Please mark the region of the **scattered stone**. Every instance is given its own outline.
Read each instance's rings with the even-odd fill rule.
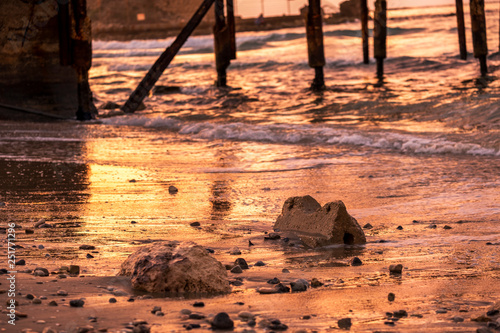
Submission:
[[[255,318],[255,315],[253,313],[246,311],[242,311],[238,313],[238,317],[242,319],[240,320],[247,322]]]
[[[37,267],[36,269],[35,267],[34,273],[33,271],[34,276],[38,276],[43,277],[49,276],[49,271],[45,268]]]
[[[266,240],[277,240],[281,238],[281,236],[276,232],[272,232],[268,234],[269,235],[263,238]]]
[[[185,315],[189,315],[193,312],[189,309],[181,309],[180,312],[181,314]]]
[[[129,295],[126,291],[119,289],[115,289],[117,290],[113,290],[112,293],[115,296],[127,296]]]
[[[95,332],[94,327],[90,325],[86,325],[86,326],[77,327],[76,330],[77,333],[90,333]]]
[[[59,279],[63,279],[67,278],[67,275],[65,274],[59,274],[58,277]]]
[[[48,305],[49,306],[58,306],[58,303],[55,301],[53,300],[49,302]]]
[[[117,302],[116,298],[113,298],[113,297],[109,299],[109,303],[116,303]]]
[[[478,322],[491,322],[492,320],[492,319],[485,315],[480,315],[480,316],[473,318],[471,318],[471,321]]]
[[[248,244],[249,246],[253,246],[255,244],[253,243],[249,240],[248,239]]]
[[[300,318],[303,320],[307,320],[311,319],[311,316],[309,315],[305,315]]]
[[[157,316],[164,316],[164,313],[161,311],[159,311],[154,314]]]
[[[438,314],[444,314],[448,312],[446,309],[439,309],[435,311],[437,315]]]
[[[351,266],[360,266],[362,265],[362,261],[357,257],[354,257],[351,262]]]
[[[80,267],[77,265],[70,265],[69,268],[69,274],[72,275],[79,275],[80,273]]]
[[[172,186],[169,186],[168,190],[170,194],[174,194],[178,193],[178,189],[174,186],[170,185]]]
[[[27,299],[32,300],[36,298],[33,294],[27,294],[26,297]]]
[[[451,318],[452,321],[456,323],[461,322],[465,321],[464,320],[464,318],[459,316],[454,316],[456,317]]]
[[[395,294],[393,293],[389,293],[388,296],[388,300],[389,302],[393,302],[395,299]]]
[[[396,324],[392,321],[385,321],[384,324],[386,325],[393,326]]]
[[[274,294],[279,292],[274,288],[261,287],[263,288],[258,288],[257,291],[258,293],[263,294]]]
[[[363,228],[364,229],[373,229],[373,226],[369,223],[368,223],[364,225]]]
[[[339,320],[338,321],[338,326],[340,329],[349,330],[351,330],[350,329],[352,325],[351,318],[344,318]]]
[[[190,314],[189,315],[189,319],[199,320],[204,319],[207,317],[203,314],[199,313],[192,313]]]
[[[45,219],[41,218],[43,219],[40,219],[36,224],[35,222],[34,228],[37,228],[44,224],[45,224]]]
[[[69,304],[70,304],[71,307],[83,307],[83,306],[85,302],[81,299],[77,299],[79,300],[70,300]]]
[[[288,269],[284,268],[283,270],[282,268],[282,273],[290,273],[290,271]]]
[[[38,245],[38,249],[44,249],[45,248],[44,245],[40,245],[42,244]]]
[[[226,330],[235,328],[234,327],[234,323],[230,318],[228,314],[224,312],[221,312],[216,315],[213,319],[211,323],[212,330],[213,329],[221,329]]]
[[[437,225],[435,224],[431,224],[426,228],[432,229],[436,229],[437,227]]]
[[[234,247],[230,249],[229,254],[232,255],[240,255],[241,253],[241,252],[238,247]]]
[[[243,273],[243,272],[242,268],[238,265],[234,266],[230,271],[232,273],[236,274]]]
[[[200,301],[199,302],[195,302],[193,305],[193,307],[203,307],[205,306],[204,302]],[[161,311],[161,308],[160,309]]]
[[[446,225],[442,228],[446,230],[452,229],[452,227],[447,225]]]
[[[42,332],[43,333],[57,333],[57,330],[54,329],[50,327],[45,327]]]
[[[88,253],[86,254],[86,258],[90,259],[94,258],[94,256]]]
[[[153,95],[164,95],[169,94],[180,93],[181,91],[181,87],[177,86],[168,86],[156,85],[152,90]]]
[[[157,306],[154,306],[152,310],[151,309],[151,313],[156,314],[156,312],[158,312],[162,310],[161,307]]]
[[[206,248],[207,252],[212,254],[215,253],[215,250],[210,248]]]
[[[262,261],[257,261],[254,266],[265,266],[265,263]]]
[[[190,226],[193,227],[200,227],[201,223],[200,225],[200,222],[194,222],[190,223]]]
[[[313,278],[311,281],[311,287],[313,288],[317,288],[322,286],[325,285],[316,278]]]
[[[135,297],[132,296],[128,298],[130,299],[127,300],[127,302],[135,302]]]
[[[42,302],[43,301],[39,298],[34,298],[32,301],[33,304],[41,304]]]
[[[120,274],[131,276],[132,288],[152,292],[193,293],[229,293],[231,289],[227,277],[227,273],[222,264],[207,253],[206,249],[191,242],[184,242],[169,241],[150,244],[141,248],[129,256],[127,260],[122,264]]]
[[[201,328],[201,325],[196,323],[191,323],[187,325],[183,325],[183,328],[184,326],[186,330],[190,330],[198,328]]]
[[[95,246],[91,245],[81,245],[80,244],[79,249],[84,250],[95,250]]]
[[[402,264],[393,264],[392,266],[391,264],[389,268],[390,274],[398,275],[401,275],[402,273],[403,268]]]
[[[110,101],[109,101],[107,102],[106,102],[100,106],[100,109],[110,110],[113,109],[119,109],[120,107],[120,105],[114,102]]]
[[[277,292],[278,293],[286,293],[290,292],[290,288],[281,283],[280,283],[276,285],[275,284],[274,288]]]
[[[267,327],[271,330],[282,331],[287,330],[288,328],[288,326],[282,323],[281,323],[279,319],[273,319]]]
[[[234,265],[240,266],[242,270],[243,269],[247,269],[249,268],[247,263],[245,259],[241,258],[237,258],[239,259],[236,259]]]
[[[44,324],[47,322],[43,320],[39,320],[35,322],[37,323],[35,324]]]
[[[321,246],[331,244],[366,244],[366,238],[362,229],[357,222],[356,219],[349,215],[343,202],[339,201],[331,202],[326,204],[322,207],[315,199],[310,196],[304,196],[302,197],[292,197],[286,200],[283,206],[281,216],[280,214],[273,228],[283,231],[289,231],[297,234],[306,245],[313,247]]]
[[[294,282],[292,282],[290,283],[291,291],[294,292],[299,292],[306,291],[308,287],[308,285],[307,281],[300,279],[299,279]]]
[[[399,310],[393,313],[393,315],[394,317],[399,318],[408,317],[408,315],[407,311],[403,310]]]
[[[280,282],[280,280],[276,277],[274,277],[274,278],[267,281],[268,284],[279,284]]]
[[[61,290],[57,291],[57,296],[68,296],[68,292],[64,290]]]
[[[34,229],[28,228],[25,229],[25,234],[34,234]]]
[[[97,317],[93,316],[91,316],[88,318],[90,322],[97,322]]]

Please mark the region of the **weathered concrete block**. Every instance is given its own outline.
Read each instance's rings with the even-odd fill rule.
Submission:
[[[348,213],[344,204],[342,201],[329,202],[322,207],[315,199],[308,195],[301,197],[292,197],[286,200],[279,216],[274,226],[275,230],[295,233],[307,245],[312,247],[322,246],[332,244],[362,244],[366,243],[366,238],[362,229],[354,218]]]
[[[122,264],[119,275],[126,275],[131,276],[132,288],[152,292],[164,292],[176,294],[192,293],[197,294],[212,294],[229,293],[231,289],[224,266],[214,258],[209,255],[205,248],[192,242],[182,242],[169,241],[165,242],[153,243],[143,247],[128,257]]]

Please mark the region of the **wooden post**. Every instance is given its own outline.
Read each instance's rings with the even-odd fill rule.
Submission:
[[[215,24],[213,29],[214,39],[214,48],[217,76],[216,87],[227,87],[227,79],[226,70],[230,64],[230,60],[232,57],[230,30],[225,22],[224,11],[224,0],[215,0]]]
[[[322,21],[321,0],[309,0],[308,12],[306,18],[306,32],[308,47],[308,52],[309,66],[315,69],[315,77],[311,86],[311,89],[316,90],[322,90],[325,86],[324,81],[323,66],[325,65],[324,46],[323,42]]]
[[[89,120],[95,118],[97,110],[93,102],[92,94],[88,80],[88,72],[91,68],[92,56],[92,50],[91,25],[89,17],[87,15],[87,5],[86,0],[71,0],[71,6],[73,17],[74,34],[71,38],[71,62],[77,74],[77,83],[78,109],[76,113],[77,120]]]
[[[122,111],[128,113],[132,113],[136,111],[138,107],[158,80],[187,39],[198,25],[206,14],[215,0],[204,0],[203,2],[190,20],[182,30],[172,44],[163,52],[132,94],[122,108]]]
[[[231,47],[231,58],[229,59],[236,59],[236,53],[237,49],[236,46],[235,25],[235,16],[234,11],[235,13],[233,0],[226,0],[227,10],[227,23],[229,28]]]
[[[362,44],[363,50],[363,60],[364,64],[369,64],[369,40],[368,17],[368,9],[367,0],[362,0],[360,1],[361,9],[360,7],[361,21]]]
[[[73,62],[71,54],[71,19],[69,11],[69,1],[58,1],[58,16],[59,48],[60,64],[63,66],[70,66]]]
[[[380,81],[383,80],[384,72],[384,68],[383,63],[386,56],[386,50],[387,28],[387,5],[386,0],[375,0],[374,27],[374,56],[377,62],[377,76]]]
[[[488,52],[486,30],[486,25],[484,5],[484,0],[470,0],[470,4],[471,26],[473,41],[474,53],[474,57],[479,59],[480,63],[480,70],[482,76],[486,75],[487,71],[487,66],[486,59]]]
[[[466,60],[467,58],[466,36],[465,31],[464,15],[463,4],[463,0],[456,0],[456,11],[457,21],[458,33],[460,52],[460,59]]]

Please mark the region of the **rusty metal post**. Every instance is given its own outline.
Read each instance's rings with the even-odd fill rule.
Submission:
[[[458,33],[460,52],[460,59],[466,60],[467,58],[466,36],[465,31],[464,13],[463,6],[463,0],[456,0],[456,9],[457,23]]]
[[[374,56],[377,62],[377,76],[379,80],[383,80],[384,72],[384,60],[386,57],[386,50],[387,28],[387,5],[386,0],[375,0],[374,27]]]
[[[322,21],[321,0],[309,0],[308,12],[306,18],[306,32],[308,47],[308,52],[309,66],[315,69],[315,77],[311,86],[311,89],[316,90],[321,90],[325,88],[323,68],[325,64],[324,47],[323,40]]]
[[[89,120],[95,118],[97,110],[93,102],[92,94],[88,80],[88,72],[91,68],[92,56],[92,49],[91,24],[90,19],[87,15],[87,4],[86,0],[71,0],[71,6],[73,17],[74,34],[71,38],[71,53],[72,64],[77,74],[77,81],[78,107],[76,114],[77,120]]]
[[[229,28],[226,24],[224,14],[224,0],[215,0],[215,24],[213,28],[214,40],[214,48],[217,76],[216,87],[227,87],[227,79],[226,70],[230,64],[231,54],[231,45],[230,32]]]
[[[471,26],[473,41],[474,53],[474,57],[479,59],[481,75],[484,76],[487,72],[487,66],[486,59],[488,52],[487,42],[486,27],[485,13],[484,6],[484,0],[470,0],[470,4]]]
[[[180,49],[194,30],[199,24],[215,0],[204,0],[198,9],[170,46],[162,53],[124,105],[121,109],[126,113],[131,113],[135,112],[141,103],[148,94]]]
[[[361,32],[362,36],[363,56],[363,60],[364,64],[369,64],[369,39],[368,18],[369,14],[368,9],[367,0],[362,0],[360,1],[361,9],[360,7],[361,21]]]
[[[231,47],[231,58],[229,59],[236,59],[236,50],[237,52],[236,43],[236,39],[235,32],[236,34],[235,22],[234,5],[233,0],[226,0],[227,14],[227,24],[229,28]]]

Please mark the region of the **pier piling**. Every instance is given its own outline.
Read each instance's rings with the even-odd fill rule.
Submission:
[[[456,10],[457,22],[458,34],[460,53],[460,59],[465,60],[467,59],[467,48],[466,43],[465,24],[464,19],[463,0],[456,0]]]
[[[321,0],[309,0],[308,12],[306,18],[306,32],[308,48],[308,54],[309,66],[315,69],[315,77],[311,85],[311,89],[318,91],[325,88],[323,68],[325,64],[324,47],[323,40],[322,21]]]
[[[487,58],[488,50],[487,43],[486,24],[484,4],[484,0],[471,0],[470,3],[471,27],[472,32],[474,53],[474,57],[479,59],[480,65],[480,71],[482,76],[485,76],[487,73]]]
[[[236,40],[235,16],[234,4],[233,0],[226,0],[227,14],[227,22],[229,29],[230,38],[231,46],[231,55],[230,59],[236,59],[236,51],[237,53]]]
[[[226,20],[224,14],[224,0],[215,0],[215,24],[213,29],[214,39],[214,48],[217,76],[216,87],[227,87],[227,76],[226,71],[230,64],[230,61],[232,57],[232,47],[231,32],[229,27],[226,23]]]
[[[215,0],[204,0],[198,9],[170,46],[162,53],[135,90],[121,109],[126,113],[131,113],[135,112],[141,103],[148,94],[180,49],[194,30],[199,24]]]
[[[362,36],[363,56],[363,60],[364,64],[369,64],[369,40],[368,17],[368,9],[367,0],[362,0],[360,1],[361,9],[360,7],[361,21],[361,32]]]
[[[387,28],[387,4],[386,0],[375,0],[374,27],[374,56],[376,60],[377,64],[377,78],[382,82],[384,75],[384,60],[386,57],[386,50]]]

